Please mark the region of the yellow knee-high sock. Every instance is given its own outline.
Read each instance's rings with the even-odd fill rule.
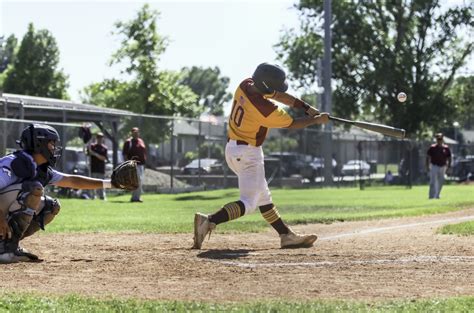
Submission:
[[[213,214],[209,216],[210,223],[211,222],[217,224],[215,225],[235,219],[239,218],[245,214],[245,206],[242,201],[238,200],[240,201],[231,202],[224,205],[220,210]]]
[[[287,234],[289,230],[288,228],[283,222],[278,211],[274,205],[272,204],[267,204],[269,205],[260,206],[259,208],[262,215],[265,220],[280,234]]]

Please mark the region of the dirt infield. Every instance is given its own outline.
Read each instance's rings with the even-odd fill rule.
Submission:
[[[294,227],[297,231],[318,233],[320,238],[312,249],[279,250],[279,241],[273,230],[259,234],[225,235],[213,232],[210,241],[205,241],[202,251],[191,250],[192,234],[68,234],[45,234],[25,240],[24,246],[35,252],[40,252],[45,262],[1,265],[2,291],[33,291],[43,294],[81,294],[86,296],[176,300],[196,300],[217,302],[232,301],[253,301],[261,299],[310,300],[326,298],[353,299],[378,299],[440,297],[474,295],[474,238],[470,237],[439,235],[434,232],[440,225],[474,219],[474,208],[454,213],[422,217],[359,222],[336,223],[329,225],[314,224]]]

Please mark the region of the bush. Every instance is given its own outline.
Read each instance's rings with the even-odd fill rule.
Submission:
[[[224,148],[220,145],[214,143],[210,143],[206,142],[201,145],[199,149],[199,157],[202,158],[210,158],[217,159],[221,160],[224,159]]]

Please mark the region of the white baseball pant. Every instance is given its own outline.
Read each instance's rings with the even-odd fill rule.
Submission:
[[[240,193],[240,200],[245,204],[245,214],[253,213],[258,207],[272,203],[271,194],[265,177],[264,160],[264,154],[261,146],[257,147],[250,145],[238,145],[235,140],[229,140],[226,146],[225,152],[226,162],[231,169],[238,177],[238,182]]]

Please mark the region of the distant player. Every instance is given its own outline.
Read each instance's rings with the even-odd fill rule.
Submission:
[[[451,152],[448,146],[445,144],[443,139],[444,137],[442,133],[437,133],[435,136],[436,140],[436,144],[432,144],[429,148],[427,152],[426,161],[426,168],[429,173],[430,178],[429,195],[429,199],[439,199],[441,190],[443,186],[444,181],[444,177],[451,164]]]
[[[216,225],[236,219],[246,214],[252,213],[258,208],[264,218],[280,235],[282,248],[303,248],[311,247],[318,237],[314,234],[308,235],[301,235],[294,232],[283,222],[274,204],[265,178],[264,161],[262,146],[269,128],[282,128],[297,129],[316,124],[324,124],[328,122],[330,116],[326,113],[321,113],[301,100],[285,93],[288,87],[285,72],[276,65],[265,63],[258,66],[252,77],[241,82],[234,95],[233,105],[228,124],[228,141],[225,152],[227,164],[238,177],[240,200],[226,204],[216,213],[209,215],[196,212],[194,222],[194,249],[200,249],[206,235],[215,229]],[[295,119],[267,99],[272,99],[291,107],[304,109],[308,116]]]

